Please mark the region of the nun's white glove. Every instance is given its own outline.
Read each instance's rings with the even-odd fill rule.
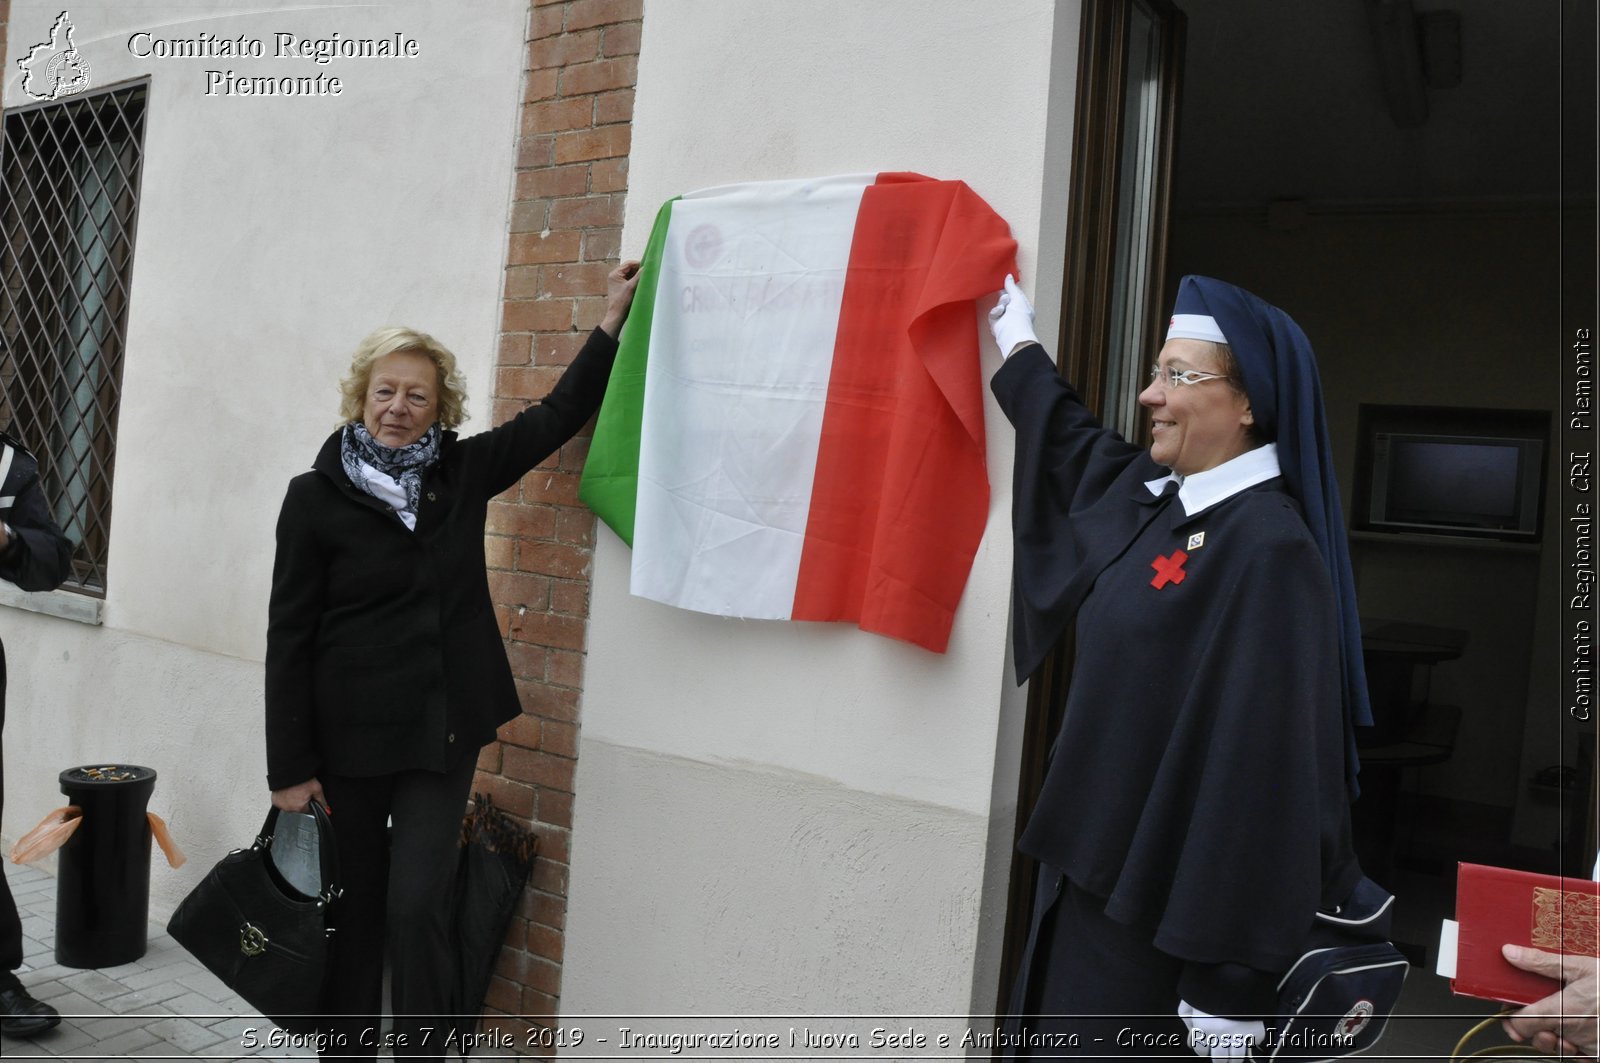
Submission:
[[[1238,1020],[1212,1015],[1181,1001],[1177,1012],[1190,1031],[1189,1045],[1197,1055],[1215,1058],[1232,1058],[1243,1059],[1249,1056],[1252,1044],[1265,1039],[1265,1024],[1259,1020],[1249,1021]]]
[[[1038,342],[1034,329],[1034,310],[1029,301],[1011,274],[1007,274],[1004,284],[1004,290],[995,306],[989,313],[989,322],[992,333],[1003,356],[1008,358],[1015,350],[1024,345]]]

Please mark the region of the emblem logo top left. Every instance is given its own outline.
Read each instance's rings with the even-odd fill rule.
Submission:
[[[51,27],[48,39],[29,48],[25,56],[17,61],[23,75],[21,86],[23,92],[32,99],[49,101],[80,93],[90,86],[90,70],[88,62],[74,43],[74,27],[68,11],[62,11]]]

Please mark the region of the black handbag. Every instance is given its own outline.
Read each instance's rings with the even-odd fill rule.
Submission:
[[[1393,896],[1364,876],[1341,905],[1332,910],[1318,910],[1306,951],[1278,983],[1279,1012],[1263,1043],[1255,1048],[1253,1058],[1295,1063],[1328,1060],[1368,1049],[1379,1039],[1397,1002],[1410,962],[1388,939],[1392,918]]]
[[[252,846],[227,854],[180,903],[168,924],[169,934],[244,1000],[284,1030],[296,1033],[314,1033],[317,1027],[332,932],[330,910],[341,893],[331,820],[322,805],[312,800],[310,806],[317,830],[322,891],[309,897],[287,883],[274,866],[269,850],[280,810],[272,808]]]

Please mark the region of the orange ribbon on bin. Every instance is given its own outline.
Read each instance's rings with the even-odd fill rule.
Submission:
[[[70,805],[52,811],[15,843],[9,855],[10,860],[17,864],[31,863],[48,855],[63,846],[82,823],[82,809],[78,806]],[[181,867],[187,859],[173,839],[164,821],[154,813],[147,812],[147,818],[154,837],[169,865],[174,868]]]

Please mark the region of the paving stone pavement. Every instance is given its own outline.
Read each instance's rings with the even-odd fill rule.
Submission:
[[[255,1060],[316,1059],[313,1049],[285,1043],[286,1035],[258,1014],[187,953],[157,924],[151,923],[146,955],[132,963],[92,971],[57,965],[54,953],[56,879],[45,871],[5,862],[4,874],[16,900],[23,927],[24,963],[18,974],[30,994],[56,1007],[63,1015],[61,1026],[32,1040],[5,1039],[0,1051],[6,1060],[104,1060],[108,1059]]]

